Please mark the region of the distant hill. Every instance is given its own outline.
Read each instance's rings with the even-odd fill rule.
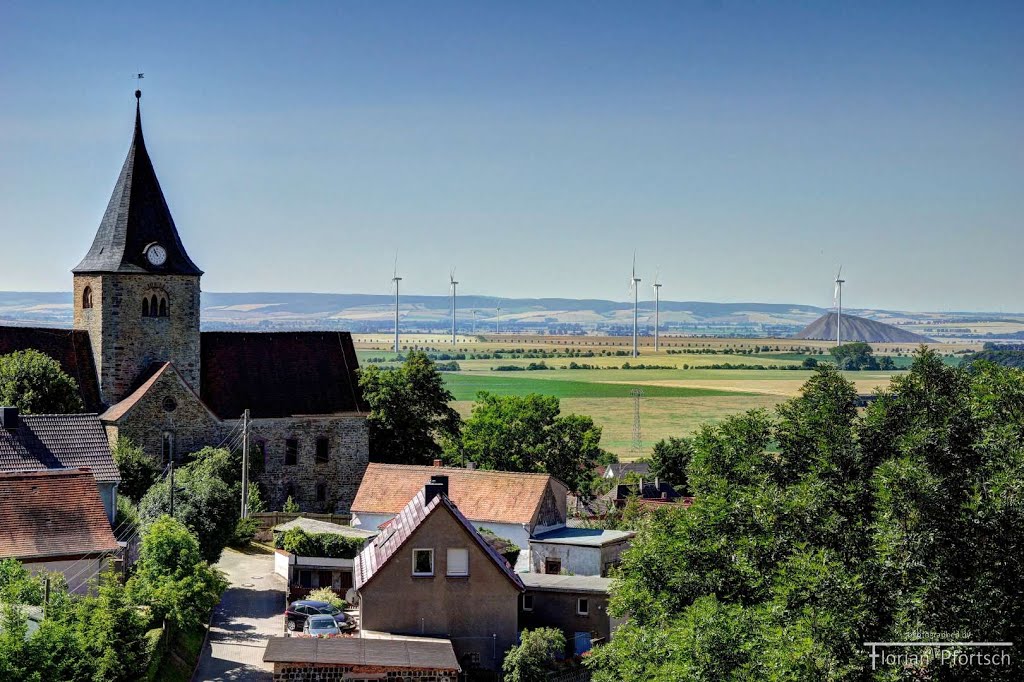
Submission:
[[[931,338],[884,323],[848,314],[842,314],[842,341],[859,341],[871,343],[928,343],[935,342]],[[835,340],[837,335],[837,315],[834,311],[823,315],[796,334],[792,338],[812,340]]]

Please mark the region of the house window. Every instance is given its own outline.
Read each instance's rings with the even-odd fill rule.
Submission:
[[[316,502],[326,502],[326,485],[320,482],[316,487]]]
[[[532,612],[534,608],[534,595],[524,594],[522,597],[522,607],[523,611],[528,612]]]
[[[93,299],[91,287],[87,286],[83,289],[82,300],[82,309],[91,309],[93,306]]]
[[[329,460],[329,439],[326,437],[318,437],[316,440],[316,463],[327,463]]]
[[[589,615],[589,599],[585,598],[578,598],[577,601],[577,615],[585,616]]]
[[[285,465],[297,465],[298,440],[293,438],[290,438],[285,440]]]
[[[434,576],[434,569],[433,565],[434,553],[433,549],[413,549],[413,576]]]
[[[545,568],[544,572],[547,574],[561,574],[561,560],[556,558],[546,558],[544,566]]]
[[[170,462],[174,456],[174,435],[170,432],[164,432],[162,435],[162,442],[161,447],[162,455],[162,459],[164,463]]]
[[[469,576],[469,553],[467,548],[449,548],[447,551],[447,576]]]
[[[299,582],[301,587],[306,588],[313,588],[312,580],[313,572],[309,570],[301,570]]]

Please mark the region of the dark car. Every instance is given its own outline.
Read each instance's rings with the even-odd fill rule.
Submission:
[[[339,609],[326,602],[311,600],[298,600],[291,603],[285,612],[286,620],[286,626],[289,631],[301,631],[308,617],[316,615],[326,615],[333,616],[340,629],[348,629],[349,625],[345,614]]]

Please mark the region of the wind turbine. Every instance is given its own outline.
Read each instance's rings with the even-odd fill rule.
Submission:
[[[636,276],[635,267],[635,250],[633,256],[633,264],[631,278],[631,288],[634,299],[633,324],[633,340],[632,355],[635,359],[639,355],[638,348],[638,285],[642,280]]]
[[[394,271],[392,280],[395,296],[395,320],[394,343],[394,352],[398,353],[400,348],[399,343],[399,284],[402,279],[397,273],[397,254],[396,252],[394,267]]]
[[[660,269],[656,273],[655,280],[653,286],[656,297],[655,324],[655,352],[659,352],[659,338],[660,316],[660,289],[662,285],[659,281]]]
[[[835,278],[834,301],[834,305],[837,309],[837,321],[836,342],[837,346],[841,346],[841,327],[842,305],[842,285],[846,282],[841,277],[841,273],[842,265],[840,265]]]
[[[454,266],[450,272],[451,299],[452,311],[452,345],[456,346],[456,290],[459,283],[458,281],[454,280],[454,274],[455,270]]]
[[[500,317],[501,307],[499,303],[496,307],[496,318],[495,322],[496,326],[496,335],[500,333]]]

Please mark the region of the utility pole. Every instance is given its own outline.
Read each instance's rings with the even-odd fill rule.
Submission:
[[[175,492],[174,477],[174,454],[172,450],[170,461],[169,470],[169,483],[170,495],[169,514],[173,519],[174,515],[174,496]]]
[[[241,512],[241,518],[248,518],[248,512],[249,458],[249,418],[250,412],[248,408],[244,411],[242,418],[243,422],[242,426],[243,430],[242,457],[242,489]]]

